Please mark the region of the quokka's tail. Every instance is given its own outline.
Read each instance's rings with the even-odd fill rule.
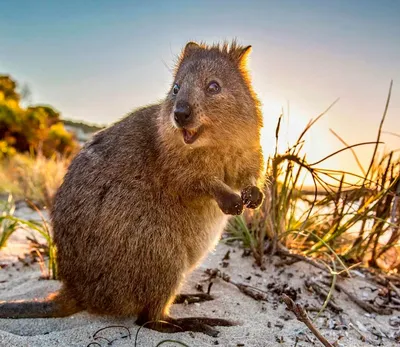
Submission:
[[[82,310],[74,299],[69,298],[57,292],[42,300],[29,300],[7,301],[0,301],[0,318],[40,318],[63,317],[71,315]]]

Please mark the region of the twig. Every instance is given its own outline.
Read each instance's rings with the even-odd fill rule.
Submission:
[[[392,282],[388,280],[388,284],[391,288],[396,294],[398,297],[399,299],[400,297],[400,289],[395,286]]]
[[[360,299],[358,297],[351,293],[340,284],[336,282],[335,287],[338,291],[342,291],[344,293],[355,303],[360,307],[369,313],[376,313],[382,315],[390,315],[392,312],[392,310],[388,308],[383,308],[377,307],[372,305],[367,302]]]
[[[310,287],[324,300],[328,297],[329,293],[324,290],[318,283],[310,279],[307,279],[305,282],[306,287]],[[327,302],[327,305],[331,307],[335,312],[341,312],[344,310],[332,301],[334,300],[332,299]]]
[[[315,267],[324,271],[327,271],[327,268],[323,265],[322,265],[310,258],[299,254],[291,253],[288,251],[282,248],[279,248],[277,252],[277,254],[284,256],[290,257],[298,260],[301,261],[307,262],[309,264]]]
[[[382,308],[376,307],[358,298],[347,290],[340,284],[336,282],[335,286],[336,290],[341,291],[347,295],[353,302],[363,309],[369,313],[375,313],[383,315],[388,315],[392,313],[392,310],[389,308]],[[327,268],[311,259],[302,255],[298,254],[294,254],[282,248],[281,247],[278,251],[279,254],[301,260],[306,262],[324,271],[328,272]]]
[[[352,323],[350,323],[349,326],[353,328],[360,336],[360,338],[362,342],[366,342],[367,340],[367,339],[357,327]]]
[[[383,126],[387,113],[391,97],[392,88],[393,84],[393,80],[391,80],[389,88],[389,90],[385,107],[383,115],[380,124],[377,136],[376,144],[374,150],[368,169],[366,173],[364,182],[363,183],[363,187],[365,184],[365,182],[368,177],[371,170],[373,166],[375,161],[375,157],[379,144]]]
[[[392,282],[389,278],[379,274],[376,275],[377,279],[381,280],[381,285],[382,283],[385,287],[388,286],[389,286],[392,291],[396,294],[399,299],[400,299],[400,289],[395,285]]]
[[[316,162],[309,164],[311,166],[315,166],[320,163],[346,150],[351,149],[355,147],[367,145],[372,144],[378,145],[383,143],[379,142],[374,142],[368,141],[370,142],[365,142],[359,143],[352,145],[348,146],[337,151],[321,159]]]
[[[361,341],[369,344],[375,346],[382,346],[382,344],[381,343],[368,338],[357,328],[353,322],[350,322],[349,325],[349,327],[353,328],[360,336]],[[381,338],[382,340],[382,336],[378,336]],[[372,333],[371,330],[370,333]]]
[[[210,279],[215,278],[221,278],[222,280],[235,286],[244,294],[258,301],[268,301],[268,297],[269,293],[258,288],[245,284],[236,282],[232,280],[231,280],[230,276],[216,268],[214,269],[206,269],[204,272],[210,276]]]
[[[211,289],[213,285],[213,282],[210,282],[207,289],[207,294],[210,295],[211,293]]]
[[[175,340],[164,340],[160,342],[155,346],[157,347],[161,346],[163,344],[171,342],[178,344],[185,347],[189,347],[188,345],[182,342]]]
[[[317,329],[312,323],[308,316],[306,311],[305,310],[300,304],[296,304],[290,297],[285,294],[282,294],[282,298],[286,305],[289,310],[294,313],[297,319],[301,322],[305,324],[310,330],[319,340],[325,347],[334,347]]]
[[[120,325],[111,325],[98,329],[93,335],[93,339],[96,340],[100,340],[98,339],[105,340],[107,343],[107,345],[112,345],[113,342],[119,339],[119,338],[118,338],[111,340],[110,340],[106,338],[101,336],[96,335],[102,331],[109,329],[116,328],[121,328],[126,330],[127,334],[127,335],[120,337],[120,338],[124,338],[129,337],[127,338],[131,339],[131,335],[130,331],[126,326]],[[85,347],[94,346],[101,346],[100,342],[94,341],[90,343]]]
[[[364,176],[366,175],[366,173],[356,153],[352,147],[351,149],[350,149],[357,164]],[[349,147],[348,143],[336,133],[333,129],[329,129],[333,134],[336,138],[338,138],[340,142],[341,142],[347,147]]]
[[[93,335],[93,338],[98,338],[97,334],[102,331],[107,329],[116,328],[121,328],[126,330],[127,331],[127,335],[130,339],[131,338],[131,334],[129,330],[126,326],[120,325],[110,325],[97,330]]]

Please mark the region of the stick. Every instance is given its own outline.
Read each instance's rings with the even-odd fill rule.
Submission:
[[[335,284],[335,289],[344,293],[356,304],[363,309],[369,313],[375,313],[383,315],[390,315],[393,311],[389,308],[384,308],[376,307],[358,298],[354,295],[348,291],[341,285],[338,283]],[[283,249],[279,249],[278,252],[279,254],[301,260],[306,262],[326,272],[328,271],[324,266],[318,263],[313,260],[301,255],[297,254],[293,254]],[[394,290],[393,286],[390,287]],[[396,293],[397,295],[397,290]]]
[[[290,257],[296,259],[300,261],[303,261],[317,268],[326,272],[327,272],[327,268],[323,265],[318,263],[312,259],[305,256],[299,254],[291,253],[288,251],[282,248],[281,248],[276,252],[280,255]]]
[[[400,298],[400,289],[395,286],[392,282],[388,280],[388,284],[393,291],[397,294],[398,298]]]
[[[369,313],[376,313],[382,315],[390,315],[392,312],[392,310],[388,308],[383,308],[377,307],[372,305],[367,302],[360,299],[353,294],[351,293],[340,284],[336,282],[335,287],[338,291],[342,291],[344,293],[355,303],[360,307]]]
[[[311,287],[324,301],[328,297],[329,293],[324,290],[318,283],[313,280],[307,279],[305,282],[306,287]],[[333,300],[333,298],[327,302],[327,305],[332,308],[335,312],[343,312],[343,309],[336,304]]]
[[[214,269],[206,269],[205,272],[207,274],[212,278],[216,278],[217,277],[222,279],[222,280],[235,286],[244,294],[258,301],[268,301],[268,297],[269,293],[253,286],[241,283],[236,282],[232,280],[231,280],[230,276],[216,268]]]
[[[294,313],[297,319],[301,322],[305,324],[310,330],[319,340],[325,347],[334,347],[317,329],[312,323],[308,316],[306,311],[305,310],[300,304],[296,304],[290,297],[285,294],[282,294],[282,298],[286,305],[289,310]]]

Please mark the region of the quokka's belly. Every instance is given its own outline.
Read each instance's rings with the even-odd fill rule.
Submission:
[[[191,227],[190,237],[186,239],[190,269],[197,267],[210,251],[214,250],[220,238],[222,233],[226,227],[229,217],[226,215],[216,206],[211,213],[203,216],[197,223],[193,223]]]

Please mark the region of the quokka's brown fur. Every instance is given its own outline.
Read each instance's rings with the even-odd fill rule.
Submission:
[[[54,233],[54,241],[58,249],[58,267],[63,289],[54,297],[43,301],[0,304],[0,317],[44,317],[65,316],[81,310],[115,316],[138,316],[140,322],[170,319],[168,311],[184,279],[216,244],[226,224],[229,214],[241,214],[243,207],[255,208],[261,203],[262,195],[256,186],[260,179],[263,163],[260,141],[261,116],[259,103],[251,87],[245,63],[250,47],[243,47],[234,43],[208,46],[189,42],[182,53],[174,74],[174,82],[162,103],[141,108],[115,124],[96,134],[73,160],[63,182],[56,195],[51,216]],[[183,103],[191,107],[189,123],[182,127],[174,119],[177,106]],[[186,144],[183,140],[185,129],[198,129],[198,137],[194,143]],[[221,89],[207,90],[211,81],[216,81]]]

